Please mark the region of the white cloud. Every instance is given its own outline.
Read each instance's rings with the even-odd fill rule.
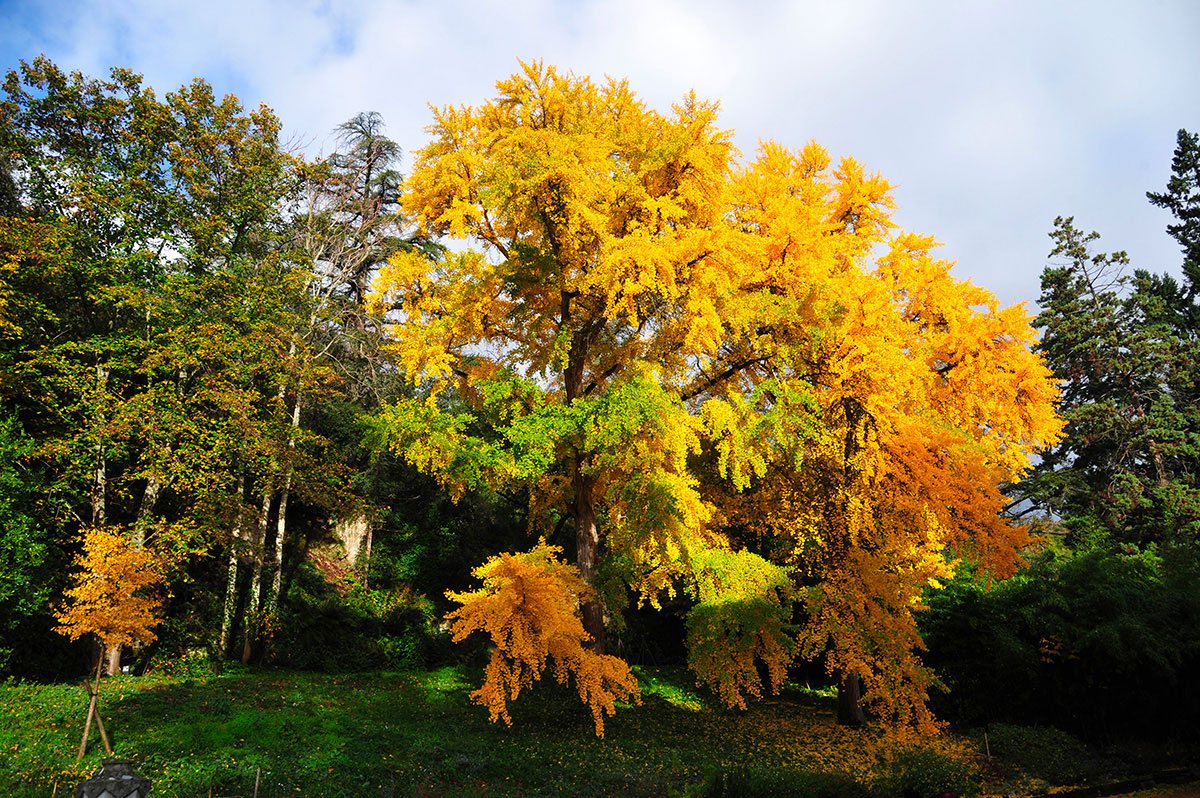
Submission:
[[[899,222],[939,237],[961,274],[995,290],[1007,301],[1035,299],[1054,215],[1075,214],[1081,226],[1101,229],[1108,247],[1129,249],[1139,266],[1175,269],[1180,259],[1162,229],[1166,218],[1144,201],[1144,192],[1165,184],[1176,128],[1200,129],[1200,55],[1192,42],[1200,24],[1200,6],[1192,2],[953,2],[717,2],[713,0],[409,0],[188,2],[84,0],[41,3],[24,0],[4,8],[0,47],[10,65],[43,49],[59,63],[97,74],[116,64],[136,68],[161,92],[202,74],[220,91],[236,91],[247,103],[269,102],[292,134],[318,151],[335,125],[360,110],[379,110],[406,151],[421,145],[429,104],[477,102],[491,95],[495,81],[517,69],[517,59],[541,58],[583,74],[623,76],[654,106],[665,107],[689,89],[722,102],[722,124],[737,129],[739,145],[749,154],[763,137],[797,146],[814,137],[837,154],[851,153],[898,184]]]

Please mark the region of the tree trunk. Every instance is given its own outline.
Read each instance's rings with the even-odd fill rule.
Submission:
[[[121,673],[120,668],[122,646],[113,646],[106,651],[105,656],[105,674],[111,676]]]
[[[227,581],[222,616],[222,622],[218,643],[219,657],[224,658],[228,650],[229,642],[232,635],[237,595],[238,557],[242,536],[242,504],[244,496],[245,475],[241,474],[238,479],[237,488],[237,514],[230,540],[227,567]]]
[[[107,520],[106,505],[106,453],[100,431],[106,420],[105,413],[101,410],[96,413],[97,429],[97,441],[95,447],[95,457],[93,483],[91,494],[91,515],[92,527],[97,528],[104,526]],[[116,646],[102,653],[105,671],[109,675],[114,675],[120,672],[120,647]],[[105,392],[110,371],[97,363],[96,370],[97,387],[101,398]]]
[[[279,602],[282,577],[282,567],[283,551],[286,534],[286,516],[289,499],[291,477],[290,472],[286,479],[281,494],[277,512],[276,534],[272,554],[272,582],[270,590],[264,603],[264,613],[269,616],[274,614]]]
[[[594,585],[598,552],[598,531],[595,514],[594,498],[595,478],[583,473],[587,458],[581,455],[576,457],[573,469],[573,479],[575,491],[575,514],[577,537],[577,564],[581,577],[590,585]],[[581,609],[584,629],[592,638],[591,648],[598,653],[605,653],[606,643],[603,603],[598,598],[584,603]]]
[[[252,659],[259,632],[259,624],[264,544],[272,496],[272,491],[266,490],[263,494],[262,502],[254,539],[252,543],[252,575],[250,589],[246,605],[246,625],[242,656],[242,664],[248,664]]]
[[[369,589],[369,574],[371,558],[373,538],[373,525],[368,525],[364,544],[365,552],[364,556],[360,557],[363,563],[361,567],[363,589]],[[359,566],[356,560],[355,566]]]
[[[138,511],[136,522],[131,529],[130,540],[133,547],[140,550],[145,546],[145,522],[152,515],[157,503],[163,484],[153,473],[148,479]],[[112,676],[121,672],[122,646],[114,646],[107,651],[107,656],[106,674]],[[141,648],[141,644],[134,644],[135,653]]]
[[[106,487],[106,465],[104,447],[99,441],[96,445],[96,456],[94,480],[91,500],[92,518],[92,527],[102,527],[106,521],[106,503],[105,499]]]
[[[106,421],[103,410],[99,410],[96,417],[97,427],[96,431],[97,439],[95,447],[94,479],[91,496],[92,526],[97,527],[103,526],[106,522],[106,457],[103,441],[101,436],[102,428]],[[108,375],[108,370],[98,364],[96,368],[97,386],[101,396],[105,392]]]
[[[139,507],[136,522],[133,528],[131,541],[135,548],[141,549],[145,543],[145,525],[154,513],[162,489],[164,485],[157,475],[152,473],[148,478]]]
[[[839,682],[837,700],[837,722],[841,725],[856,727],[865,725],[866,721],[865,715],[861,705],[861,679],[856,675],[842,675]]]
[[[289,460],[277,513],[277,524],[273,555],[272,588],[267,600],[266,611],[267,615],[273,615],[279,603],[282,583],[282,566],[284,547],[286,539],[286,517],[293,472],[290,456],[295,450],[297,432],[300,423],[301,407],[301,396],[297,394],[293,409],[288,444]]]

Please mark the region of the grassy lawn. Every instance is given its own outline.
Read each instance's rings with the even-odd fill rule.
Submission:
[[[467,700],[479,674],[454,667],[430,672],[336,675],[276,671],[228,672],[223,675],[113,677],[103,686],[103,716],[118,755],[131,758],[161,796],[251,796],[258,775],[261,798],[288,796],[452,796],[626,795],[663,796],[697,782],[715,769],[840,772],[865,785],[881,783],[899,748],[872,730],[850,730],[836,726],[829,698],[796,690],[742,713],[726,711],[692,690],[685,672],[640,670],[645,703],[621,709],[608,723],[605,739],[594,738],[591,719],[572,692],[547,683],[515,704],[513,728],[489,723],[486,712]],[[75,784],[98,769],[101,756],[97,737],[80,767],[73,765],[86,708],[86,694],[78,685],[0,684],[0,792],[7,796],[32,796],[71,795]],[[972,762],[978,748],[972,738],[946,735],[930,746],[946,758]]]

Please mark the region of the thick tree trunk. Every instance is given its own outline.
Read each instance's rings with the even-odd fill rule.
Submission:
[[[111,676],[116,675],[120,673],[121,652],[122,646],[113,646],[105,652],[105,674]]]
[[[857,675],[843,675],[839,681],[837,701],[837,722],[841,725],[856,727],[865,725],[866,721],[865,714],[861,705],[861,681]]]
[[[586,457],[578,456],[574,464],[575,512],[577,539],[577,564],[582,578],[590,585],[594,585],[598,555],[598,533],[594,502],[595,478],[583,473]],[[598,653],[605,653],[606,641],[603,604],[597,599],[583,604],[582,609],[583,628],[592,638],[591,648]]]
[[[595,477],[585,473],[590,457],[586,452],[576,452],[572,466],[577,542],[576,561],[581,577],[594,588],[599,539],[595,507]],[[582,333],[572,341],[564,374],[564,398],[568,405],[583,396],[585,368],[588,353],[589,335]],[[583,628],[591,637],[591,648],[598,653],[605,653],[606,643],[603,603],[598,598],[585,602],[581,608]],[[572,293],[564,291],[561,296],[560,327],[569,328],[572,322]]]
[[[233,630],[233,623],[236,609],[239,548],[242,542],[242,504],[244,496],[245,477],[243,473],[238,479],[237,488],[237,515],[231,534],[228,556],[225,595],[222,616],[222,622],[218,643],[219,656],[223,658],[227,653]]]

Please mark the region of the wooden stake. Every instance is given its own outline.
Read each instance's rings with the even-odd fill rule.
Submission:
[[[112,757],[113,751],[98,709],[99,684],[105,660],[102,654],[98,663],[94,684],[84,681],[83,686],[88,692],[90,697],[88,713],[83,734],[77,756],[76,765],[80,762],[85,754],[91,726],[94,718],[107,755]]]
[[[97,708],[95,714],[95,718],[103,744],[105,748],[107,755],[111,757],[113,754],[113,749],[111,745],[102,721],[101,715],[97,704]]]
[[[104,663],[104,657],[102,653],[98,659],[96,675],[96,683],[95,687],[90,686],[86,681],[83,686],[88,690],[90,696],[89,707],[85,727],[77,755],[76,766],[80,762],[85,754],[92,720],[96,713],[98,692],[98,685]]]

